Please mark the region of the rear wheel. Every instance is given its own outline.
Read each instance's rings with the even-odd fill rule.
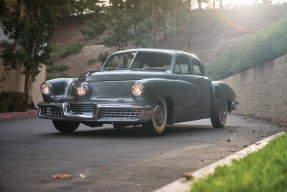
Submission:
[[[150,133],[153,135],[160,135],[164,132],[166,128],[167,118],[168,117],[167,106],[166,102],[164,98],[161,98],[157,100],[156,105],[153,112],[152,120],[143,126],[148,126],[149,132]]]
[[[213,115],[211,115],[211,122],[214,128],[223,128],[225,126],[227,119],[227,103],[224,101],[218,103],[217,109],[215,109],[215,111]]]
[[[74,132],[79,126],[80,123],[79,122],[63,121],[53,120],[53,124],[56,129],[60,132],[66,134],[70,134]]]

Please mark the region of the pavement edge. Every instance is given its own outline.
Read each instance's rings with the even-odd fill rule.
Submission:
[[[285,132],[283,131],[268,137],[251,145],[246,148],[231,155],[214,163],[200,169],[194,172],[189,175],[193,177],[193,180],[191,181],[185,178],[181,178],[154,191],[155,192],[188,192],[190,191],[190,187],[193,183],[199,179],[203,178],[210,174],[214,172],[217,167],[231,164],[233,160],[238,160],[252,153],[257,151],[265,146],[273,139],[284,134]]]
[[[19,118],[34,117],[36,117],[38,112],[36,109],[35,110],[31,110],[23,112],[14,112],[0,113],[0,120],[9,120]]]

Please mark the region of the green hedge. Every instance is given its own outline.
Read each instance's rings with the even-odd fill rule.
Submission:
[[[48,75],[47,73],[46,80],[48,80],[58,78],[69,78],[72,77],[68,74],[66,73],[49,73]]]
[[[56,73],[66,71],[70,69],[70,66],[69,65],[61,64],[56,64],[52,65],[48,65],[46,71],[49,73]]]
[[[283,55],[287,52],[287,17],[283,17],[283,18],[272,24],[272,25],[258,31],[247,39],[231,50],[224,53],[217,59],[212,63],[206,66],[208,74],[211,79],[217,80],[225,78],[241,72],[254,67],[262,65],[279,57]]]
[[[79,53],[82,49],[83,47],[84,46],[78,43],[74,43],[76,44],[72,44],[61,47],[53,47],[52,50],[51,56],[54,57],[67,57],[67,56]]]
[[[0,112],[19,112],[26,111],[27,107],[28,97],[29,96],[24,93],[16,92],[2,92],[2,94],[0,96]]]
[[[46,69],[47,73],[46,80],[48,80],[56,78],[63,78],[70,77],[70,75],[66,73],[63,73],[71,68],[70,67],[70,66],[63,64],[57,64],[53,65],[47,66],[47,71]]]

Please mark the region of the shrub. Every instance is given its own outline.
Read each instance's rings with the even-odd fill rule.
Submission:
[[[100,53],[98,57],[98,62],[99,60],[102,64],[107,60],[108,56],[109,53],[107,52],[102,52],[104,53]]]
[[[70,68],[70,66],[62,64],[57,64],[59,65],[53,65],[47,66],[47,74],[46,79],[48,80],[56,78],[62,78],[71,77],[67,74],[62,72],[69,70]]]
[[[2,92],[2,93],[0,96],[0,112],[17,112],[26,111],[27,107],[28,99],[28,95],[24,94],[26,93],[14,92]]]
[[[83,47],[84,46],[78,43],[75,44],[73,44],[61,47],[62,48],[53,48],[52,51],[53,51],[51,55],[54,57],[66,57],[70,55],[78,53],[82,50]]]
[[[85,64],[89,65],[93,65],[96,61],[96,59],[92,59],[86,62],[88,63]]]
[[[47,66],[46,72],[47,71],[49,73],[54,73],[66,71],[70,69],[70,66],[62,64],[57,64],[59,65],[51,65]]]
[[[58,78],[68,78],[71,76],[65,73],[49,73],[51,74],[47,74],[46,79],[47,80]]]

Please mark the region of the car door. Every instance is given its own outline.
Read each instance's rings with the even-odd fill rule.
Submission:
[[[188,83],[182,83],[185,85],[177,85],[181,87],[177,87],[181,95],[181,101],[177,103],[181,106],[179,109],[179,113],[182,117],[177,117],[182,120],[191,120],[196,119],[200,117],[205,117],[209,112],[210,100],[208,86],[211,82],[209,79],[204,77],[203,72],[199,63],[194,62],[194,67],[193,62],[189,55],[183,54],[177,54],[176,59],[174,67],[173,72],[178,79]]]
[[[192,72],[193,75],[192,76],[194,79],[194,83],[196,83],[200,89],[200,99],[198,103],[197,104],[196,108],[198,108],[198,112],[204,114],[208,114],[210,113],[211,105],[211,81],[206,75],[204,67],[198,59],[192,56],[189,57],[190,60]]]

